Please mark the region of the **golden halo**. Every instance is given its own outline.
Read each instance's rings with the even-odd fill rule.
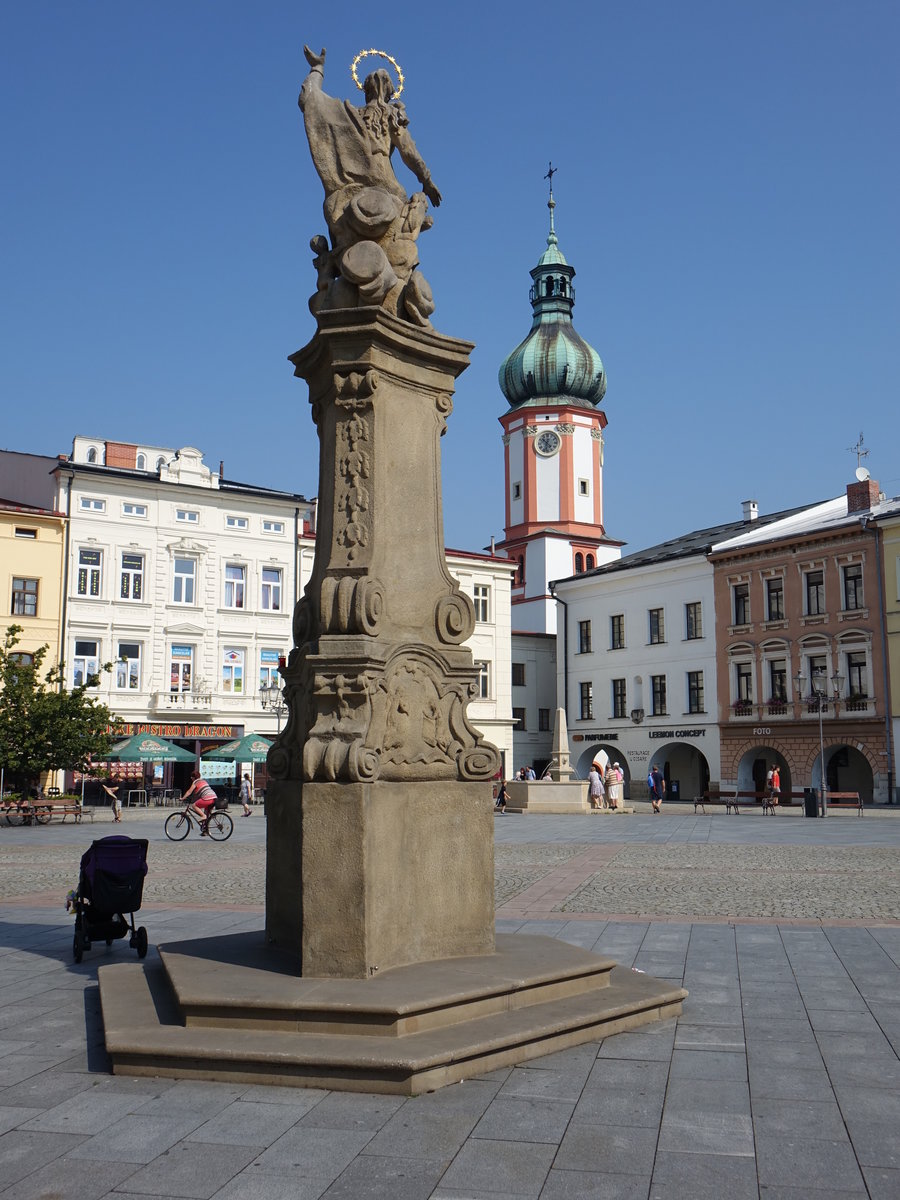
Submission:
[[[394,92],[394,100],[402,93],[405,81],[402,70],[394,57],[383,51],[372,48],[360,51],[351,64],[351,74],[358,89],[363,91],[363,85],[360,81],[357,72],[357,66],[364,57],[375,55],[381,57],[391,64],[397,73],[398,85]]]

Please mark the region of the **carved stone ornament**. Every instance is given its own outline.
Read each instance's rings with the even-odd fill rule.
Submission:
[[[408,130],[409,121],[387,69],[378,69],[367,76],[362,86],[367,103],[361,108],[327,95],[323,90],[325,50],[318,54],[303,48],[310,69],[297,101],[303,114],[312,160],[325,190],[324,212],[331,243],[320,233],[310,240],[318,288],[308,304],[312,312],[376,305],[418,326],[429,327],[434,304],[430,285],[418,269],[417,236],[433,224],[427,202],[439,207],[441,196]],[[409,197],[395,174],[390,160],[395,150],[423,187]]]
[[[555,427],[556,431],[562,435],[573,435],[575,431],[575,425],[570,423],[558,423]]]

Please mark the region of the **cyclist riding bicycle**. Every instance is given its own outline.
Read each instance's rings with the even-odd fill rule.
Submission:
[[[217,796],[210,784],[203,778],[197,769],[191,772],[191,784],[182,796],[182,800],[189,800],[193,795],[193,800],[189,806],[191,811],[201,820],[201,836],[208,836],[208,823],[209,811],[216,802]]]

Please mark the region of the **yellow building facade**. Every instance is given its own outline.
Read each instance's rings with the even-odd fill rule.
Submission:
[[[0,502],[0,631],[4,635],[11,624],[23,627],[15,652],[32,655],[45,644],[49,647],[44,667],[52,666],[60,659],[62,613],[65,518],[63,514],[43,509]]]

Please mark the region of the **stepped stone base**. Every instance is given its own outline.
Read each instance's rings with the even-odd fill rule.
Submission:
[[[116,1074],[206,1079],[411,1095],[679,1014],[686,991],[549,937],[523,935],[498,935],[496,952],[397,967],[364,981],[297,977],[295,960],[264,945],[262,933],[200,940],[160,947],[161,966],[123,963],[101,967],[99,978],[107,1050]]]

